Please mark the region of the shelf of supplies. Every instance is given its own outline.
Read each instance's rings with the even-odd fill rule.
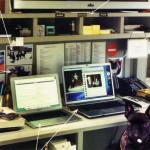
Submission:
[[[51,42],[55,42],[76,41],[97,40],[118,39],[139,38],[144,38],[148,37],[149,39],[149,33],[124,33],[124,26],[130,24],[138,24],[143,25],[149,28],[150,13],[142,12],[144,13],[133,12],[121,13],[123,12],[113,13],[103,13],[105,12],[91,14],[90,12],[58,12],[56,13],[13,13],[3,14],[3,16],[7,29],[9,30],[9,34],[12,34],[14,37],[16,32],[15,32],[13,27],[20,25],[25,28],[27,27],[31,30],[31,34],[29,37],[25,37],[25,43],[30,43]],[[82,35],[83,31],[83,26],[89,26],[91,25],[100,25],[100,29],[104,29],[106,28],[113,29],[117,32],[113,34],[87,35]],[[49,26],[54,26],[56,31],[53,36],[48,36],[38,37],[38,32],[37,27],[38,25],[42,25]],[[73,20],[75,23],[75,34],[73,35],[70,34],[70,24]],[[1,38],[0,43],[1,44],[7,44],[8,41],[7,38]],[[65,20],[63,25],[62,23],[64,19]],[[69,31],[66,31],[66,26]],[[63,31],[65,31],[65,34],[63,34]],[[21,20],[21,22],[18,21]],[[61,24],[58,23],[61,22]],[[44,34],[47,35],[47,33]],[[11,22],[11,27],[10,25]]]
[[[60,12],[56,13],[16,13],[2,14],[3,18],[57,18],[59,17],[55,14],[64,14],[64,16],[60,16],[61,18],[63,17],[67,18],[72,17],[150,17],[150,13],[144,12],[140,13],[136,12],[129,12],[125,13],[121,12],[113,13],[114,12],[107,13],[103,12],[91,14],[91,12]]]
[[[122,39],[139,38],[150,38],[150,33],[145,33],[147,34],[141,33],[137,33],[133,34],[129,33],[124,33],[126,34],[114,34],[98,35],[69,35],[53,36],[49,36],[33,37],[24,37],[24,42],[27,43],[33,43],[50,42],[67,42],[84,41],[88,41],[101,40],[118,39]],[[6,38],[0,38],[1,40],[0,39],[0,44],[8,44],[8,39]]]

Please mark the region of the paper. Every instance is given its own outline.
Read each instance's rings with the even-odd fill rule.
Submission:
[[[24,38],[22,37],[16,37],[16,46],[23,46],[24,44]]]
[[[145,80],[147,72],[146,69],[147,71],[147,58],[146,60],[143,56],[142,58],[138,58],[137,61],[137,65],[136,69],[137,67],[136,72],[136,77],[143,81],[144,83],[145,81]]]
[[[105,63],[106,53],[106,42],[93,42],[92,45],[92,63]]]
[[[146,78],[146,81],[145,81],[148,86],[150,86],[150,78]]]
[[[79,43],[66,43],[65,46],[65,65],[73,65],[83,63],[87,63],[91,61],[91,42],[81,42]]]
[[[6,57],[6,65],[19,65],[32,64],[33,62],[33,45],[31,44],[27,45],[21,46],[6,46],[6,50],[7,54]]]
[[[147,58],[148,54],[148,41],[145,39],[129,39],[128,42],[128,49],[127,58],[140,58],[142,57]]]
[[[91,53],[91,42],[80,42],[82,43],[77,43],[76,48],[77,53],[77,57],[76,62],[78,63],[82,63],[89,62],[92,60],[90,59]]]
[[[148,54],[150,54],[150,42],[148,42]]]
[[[15,40],[12,41],[10,45],[11,46],[24,46],[24,38],[22,37],[16,37]]]
[[[64,65],[64,44],[50,44],[46,45],[37,45],[37,74],[41,74],[58,73],[60,78],[61,78],[61,66]]]
[[[77,53],[76,52],[76,43],[66,43],[65,46],[65,65],[72,65],[76,64]]]

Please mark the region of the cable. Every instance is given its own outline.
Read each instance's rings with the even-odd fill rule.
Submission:
[[[107,1],[103,3],[93,11],[92,10],[91,14],[94,14],[97,10],[101,8],[111,0],[107,0]]]
[[[118,126],[116,126],[116,129],[113,136],[108,145],[107,148],[110,148],[113,143],[113,141],[115,138],[117,134],[118,130]]]
[[[5,33],[6,33],[9,45],[11,44],[8,33],[6,27],[3,17],[1,11],[0,12],[0,13],[2,21],[5,31]]]

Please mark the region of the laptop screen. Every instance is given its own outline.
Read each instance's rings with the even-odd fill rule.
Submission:
[[[59,109],[62,108],[59,85],[58,76],[57,74],[50,74],[48,75],[38,75],[21,77],[17,77],[11,78],[11,89],[12,93],[13,105],[14,110],[20,114],[27,114],[31,113],[42,112],[46,111]]]
[[[111,67],[109,63],[104,63],[106,64],[91,64],[68,66],[63,66],[62,68],[63,78],[64,90],[65,94],[65,98],[66,104],[80,103],[89,102],[93,102],[101,100],[101,101],[107,99],[115,98],[113,84],[111,71]]]

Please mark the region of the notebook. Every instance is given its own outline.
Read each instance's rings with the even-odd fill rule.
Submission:
[[[73,116],[70,112],[64,110],[62,107],[62,103],[61,99],[59,83],[58,75],[56,74],[48,74],[46,75],[37,75],[21,77],[15,77],[11,78],[11,87],[13,104],[13,108],[16,112],[17,113],[23,116],[26,120],[26,124],[27,124],[33,128],[53,125],[69,122],[76,121],[80,120],[81,119],[74,114]]]
[[[81,65],[65,66],[62,67],[63,83],[64,87],[65,103],[69,108],[74,109],[78,109],[78,112],[88,118],[93,118],[111,115],[124,113],[125,111],[125,107],[124,102],[120,99],[115,97],[114,88],[113,84],[111,67],[109,63],[105,63],[103,64],[85,64]]]

